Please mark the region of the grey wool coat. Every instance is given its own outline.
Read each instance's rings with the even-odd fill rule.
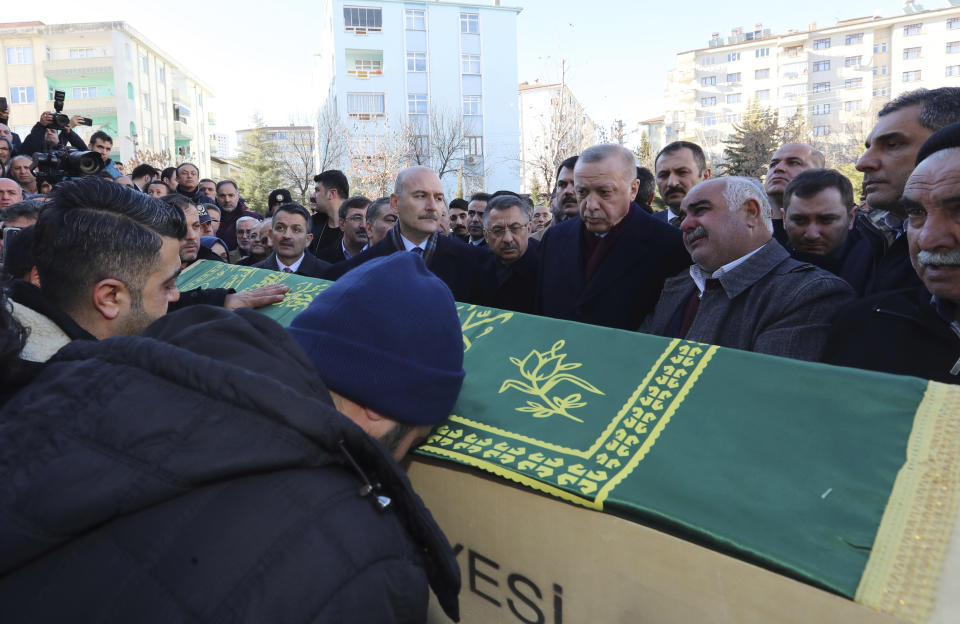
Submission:
[[[845,281],[813,265],[796,260],[775,240],[771,239],[752,256],[731,270],[718,276],[720,287],[706,289],[692,324],[685,336],[675,336],[676,318],[698,288],[687,269],[666,281],[655,310],[643,321],[640,332],[671,337],[679,337],[698,342],[804,360],[818,360],[824,350],[831,321],[839,308],[854,298],[854,291]]]

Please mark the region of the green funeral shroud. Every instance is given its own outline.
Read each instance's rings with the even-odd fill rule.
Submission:
[[[466,380],[452,416],[438,428],[418,453],[479,468],[568,501],[628,518],[835,592],[853,599],[898,472],[904,464],[913,421],[929,383],[924,380],[834,367],[458,303],[464,338]],[[284,302],[261,311],[285,325],[329,284],[316,279],[202,261],[180,276],[180,288],[227,287],[241,290],[284,281],[292,287]]]

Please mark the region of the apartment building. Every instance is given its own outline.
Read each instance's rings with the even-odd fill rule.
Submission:
[[[455,169],[442,177],[446,193],[451,196],[460,184],[464,192],[516,188],[520,187],[517,80],[517,8],[500,6],[499,0],[486,4],[433,0],[424,3],[401,0],[358,1],[326,0],[321,5],[320,51],[315,61],[321,116],[324,110],[334,111],[339,124],[349,135],[351,153],[362,153],[377,143],[368,139],[403,130],[414,137],[411,151],[430,156],[425,160],[438,169],[437,148],[444,140],[439,130],[462,125],[462,146],[458,151]],[[318,124],[317,149],[324,144],[325,123]]]
[[[521,192],[530,192],[535,176],[541,176],[539,164],[545,159],[550,160],[559,145],[563,158],[577,154],[596,142],[596,125],[586,113],[582,105],[564,83],[539,84],[524,83],[519,85],[520,134],[521,156]]]
[[[158,152],[166,150],[175,162],[190,161],[196,163],[203,177],[210,174],[210,135],[214,117],[209,108],[213,94],[198,78],[125,22],[108,22],[48,25],[41,22],[0,23],[0,40],[6,56],[0,74],[0,92],[7,98],[11,111],[10,126],[24,138],[44,111],[53,111],[55,90],[65,91],[64,114],[79,114],[93,119],[92,127],[81,126],[75,130],[86,141],[94,131],[102,130],[114,138],[112,158],[128,162],[138,148]]]
[[[792,30],[778,36],[758,25],[752,30],[734,29],[726,39],[715,33],[706,48],[678,53],[676,66],[669,74],[661,141],[690,140],[702,145],[714,161],[719,158],[735,123],[740,122],[751,101],[778,111],[782,121],[801,112],[816,139],[826,141],[860,140],[870,128],[880,107],[900,94],[922,87],[960,86],[960,6],[916,12],[908,2],[907,13],[887,18],[869,17],[844,20],[823,29],[812,23],[806,30]]]

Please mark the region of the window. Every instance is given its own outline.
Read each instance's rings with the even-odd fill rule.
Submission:
[[[886,87],[881,89],[873,89],[872,95],[876,98],[877,97],[884,97],[887,95],[887,91]]]
[[[701,86],[712,86],[716,85],[716,76],[711,76],[707,77],[703,77],[701,80]]]
[[[463,114],[466,116],[481,116],[481,96],[463,96]]]
[[[98,97],[97,94],[97,87],[93,86],[89,87],[72,87],[72,99],[81,99],[94,98]]]
[[[859,56],[854,56],[846,57],[844,61],[845,67],[856,67],[862,65],[862,55],[857,55]]]
[[[407,72],[425,72],[427,68],[426,53],[424,52],[407,52],[406,57]]]
[[[483,156],[483,136],[465,136],[465,147],[466,155],[471,156]]]
[[[755,71],[755,79],[769,79],[770,75],[770,69],[759,69]]]
[[[813,63],[813,71],[815,72],[824,71],[828,71],[830,68],[830,61],[820,61]]]
[[[701,98],[701,106],[713,106],[717,104],[717,99],[715,96]]]
[[[887,67],[888,66],[885,65],[881,66],[874,66],[873,69],[873,75],[875,76],[882,75],[886,75],[887,73]]]
[[[911,59],[920,58],[921,54],[921,47],[913,47],[911,48],[905,48],[903,51],[903,59]]]
[[[197,94],[197,104],[198,108],[199,108],[203,106],[203,99],[202,92],[198,91]]]
[[[861,101],[844,101],[844,112],[857,112],[861,110]]]
[[[10,87],[11,97],[11,103],[14,104],[33,103],[35,100],[35,94],[34,87],[31,86],[27,87]]]
[[[80,58],[89,58],[95,56],[94,50],[91,48],[70,48],[69,51],[69,58],[73,59]]]
[[[149,63],[147,55],[139,55],[139,62],[140,70],[144,73],[149,73]]]
[[[815,126],[813,129],[813,136],[826,136],[830,134],[830,130],[829,126]]]
[[[785,48],[785,55],[788,57],[796,57],[803,53],[803,48],[802,44],[797,46],[792,46]]]
[[[949,77],[960,76],[960,65],[950,66],[946,67],[946,76]]]
[[[133,86],[131,82],[127,82],[127,91],[128,99],[133,100],[134,100],[134,90]]]
[[[421,31],[426,30],[425,17],[425,11],[421,9],[411,9],[409,8],[405,10],[405,28],[408,30],[416,30]]]
[[[472,54],[461,54],[461,69],[463,74],[481,74],[480,63],[480,56]]]
[[[821,104],[819,105],[814,105],[812,108],[812,115],[825,115],[830,113],[831,104]]]
[[[142,93],[142,105],[144,110],[151,110],[151,99],[149,93]]]
[[[8,47],[7,52],[8,64],[14,65],[17,64],[32,64],[32,46],[16,46],[14,47]]]
[[[428,102],[426,94],[408,94],[408,115],[428,115]]]
[[[734,73],[728,73],[726,77],[726,82],[731,83],[737,83],[741,82],[741,72]]]
[[[144,128],[144,138],[147,145],[152,145],[153,139],[152,129],[148,128]]]
[[[830,91],[830,82],[821,82],[819,83],[814,83],[813,88],[813,93],[824,93]]]
[[[349,116],[364,119],[369,119],[373,117],[381,117],[385,115],[385,94],[381,93],[347,93],[347,112]]]
[[[165,67],[161,65],[157,65],[156,68],[157,77],[157,81],[162,84],[166,83],[165,82]]]
[[[874,54],[887,52],[887,42],[881,42],[879,43],[875,43],[873,47]]]
[[[956,41],[952,42],[948,42],[946,45],[946,53],[950,54],[953,53],[960,53],[960,41]]]
[[[700,61],[702,65],[712,65],[716,64],[717,61],[716,57],[712,56],[708,56],[701,59]]]
[[[960,29],[960,17],[955,17],[951,18],[948,18],[946,22],[946,26],[948,30],[951,29]]]
[[[728,123],[740,123],[742,120],[742,115],[738,114],[725,114],[723,117],[723,122]]]
[[[814,50],[818,50],[827,49],[831,47],[831,38],[823,38],[821,39],[814,40],[813,47]]]
[[[729,62],[738,61],[740,60],[740,54],[739,52],[735,52],[733,53],[728,53],[727,57],[727,61]]]
[[[726,104],[732,104],[741,103],[742,99],[742,93],[735,93],[733,94],[728,94],[726,97]]]
[[[356,58],[354,61],[354,70],[348,70],[348,74],[355,75],[361,78],[368,78],[370,74],[382,75],[382,60],[378,59],[370,59]]]
[[[460,13],[460,32],[474,34],[479,33],[479,13]]]
[[[765,48],[759,48],[755,50],[755,58],[767,57],[769,56],[770,48],[769,47]]]
[[[903,30],[904,36],[908,36],[917,35],[921,34],[922,27],[922,23],[916,23],[914,24],[904,25]]]
[[[761,90],[756,91],[756,98],[759,100],[766,100],[770,98],[770,91],[767,89]]]
[[[366,34],[370,32],[382,32],[382,9],[370,7],[353,7],[345,6],[343,10],[344,14],[345,30],[357,34]]]
[[[845,37],[845,45],[853,45],[862,43],[864,37],[864,33],[860,33],[848,34]]]
[[[903,72],[903,82],[915,82],[921,80],[921,72],[922,71],[918,70]]]
[[[862,86],[862,78],[854,78],[852,79],[846,79],[844,85],[844,89],[861,88]]]

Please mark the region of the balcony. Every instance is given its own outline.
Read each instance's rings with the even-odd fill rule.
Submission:
[[[110,56],[101,56],[97,57],[75,58],[48,60],[43,62],[44,75],[49,77],[82,76],[112,74],[114,58]]]
[[[363,80],[381,76],[383,75],[383,54],[382,50],[369,50],[345,49],[345,65],[347,75]]]
[[[176,140],[185,140],[189,141],[194,139],[194,132],[192,127],[187,123],[182,120],[174,121],[174,135]]]
[[[103,116],[110,116],[115,115],[117,111],[116,100],[115,96],[104,96],[106,97],[65,99],[63,113],[70,116],[79,114],[86,117]],[[45,110],[50,111],[54,111],[54,101],[48,99]]]

